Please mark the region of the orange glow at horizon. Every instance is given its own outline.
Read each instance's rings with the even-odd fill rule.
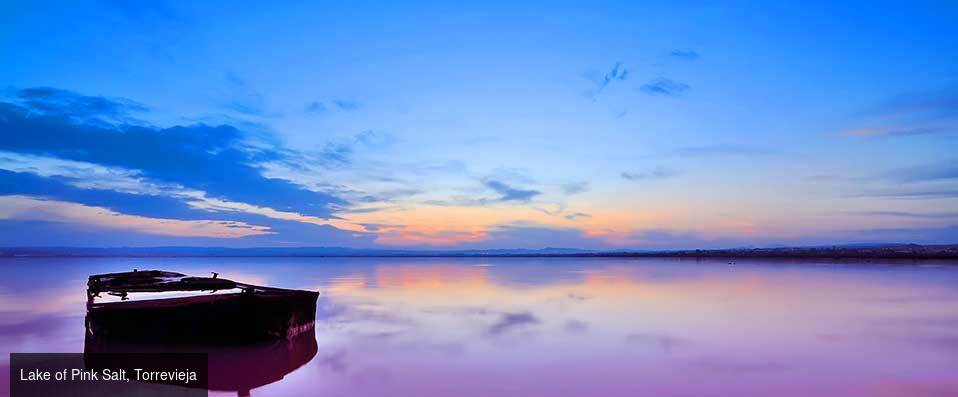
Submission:
[[[481,242],[495,237],[495,232],[509,226],[549,228],[579,232],[585,238],[591,238],[612,246],[626,246],[647,243],[634,232],[645,230],[670,230],[676,232],[693,233],[704,240],[717,239],[721,237],[755,235],[761,232],[768,236],[789,234],[787,230],[762,225],[758,222],[748,219],[740,219],[726,215],[716,216],[701,210],[697,211],[684,209],[678,205],[666,206],[662,205],[639,208],[627,206],[607,207],[584,210],[589,216],[569,217],[560,211],[551,212],[540,208],[524,206],[445,206],[418,204],[412,206],[381,211],[347,214],[341,220],[329,221],[333,226],[348,230],[365,228],[364,232],[376,234],[376,243],[393,246],[452,246],[457,244]]]

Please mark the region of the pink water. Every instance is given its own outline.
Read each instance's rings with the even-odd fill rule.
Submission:
[[[0,259],[0,352],[82,352],[85,276],[95,273],[155,268],[202,275],[215,270],[223,277],[251,283],[321,291],[315,335],[318,352],[306,363],[275,382],[252,390],[252,396],[801,396],[958,396],[958,262],[920,262],[752,261],[652,259],[352,259],[224,258],[123,259]],[[7,369],[0,367],[0,393],[7,393]],[[209,395],[237,395],[233,392],[211,391]],[[0,366],[9,365],[4,353]]]

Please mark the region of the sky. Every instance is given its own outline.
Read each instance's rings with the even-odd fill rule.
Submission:
[[[958,243],[958,23],[958,4],[951,2],[496,2],[264,2],[0,1],[0,246],[171,246],[276,247],[321,246],[446,249],[525,248],[654,249],[836,244],[874,242]]]

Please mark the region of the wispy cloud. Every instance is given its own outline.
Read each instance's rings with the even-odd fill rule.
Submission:
[[[947,226],[943,227],[890,228],[860,229],[847,232],[846,241],[881,242],[898,242],[905,241],[914,243],[935,244],[955,242],[955,236],[958,236],[958,226]]]
[[[853,198],[866,197],[881,198],[904,199],[941,199],[958,198],[958,189],[893,189],[889,190],[884,190],[872,191],[847,195],[845,197]]]
[[[633,333],[626,336],[626,342],[632,344],[658,348],[666,352],[670,352],[673,348],[682,347],[690,343],[684,339],[676,337],[671,335],[658,333],[650,333],[644,332],[642,333]]]
[[[692,88],[687,84],[679,82],[666,78],[661,77],[652,80],[640,86],[639,90],[644,93],[652,95],[673,96],[680,96]]]
[[[891,137],[906,136],[927,135],[945,133],[949,131],[949,130],[941,128],[910,128],[902,129],[866,127],[868,128],[856,128],[840,131],[838,133],[839,135],[860,137]]]
[[[306,105],[305,111],[310,114],[319,114],[323,113],[327,110],[327,106],[323,103],[318,101],[313,101]]]
[[[347,167],[356,165],[355,157],[365,152],[371,152],[388,147],[397,141],[392,135],[369,130],[365,130],[346,138],[326,142],[320,149],[311,151],[284,151],[285,158],[278,161],[287,167],[305,172],[316,172],[311,167],[316,166],[328,169],[343,169]],[[378,179],[383,180],[389,179],[388,171],[395,171],[395,168],[390,170],[380,170]],[[372,163],[364,163],[365,168],[374,168]]]
[[[904,94],[889,99],[859,114],[869,126],[846,129],[837,133],[841,135],[870,138],[883,137],[902,137],[951,133],[958,131],[958,127],[955,123],[958,118],[958,86],[952,86],[937,90]]]
[[[368,203],[390,203],[399,199],[417,195],[423,193],[423,191],[419,189],[409,188],[401,188],[397,189],[386,190],[363,196],[358,198],[358,201]]]
[[[224,76],[224,79],[227,83],[230,93],[230,98],[225,102],[223,106],[228,109],[243,116],[262,117],[274,117],[278,115],[271,113],[267,110],[267,104],[266,97],[252,87],[238,74],[232,71],[227,71]]]
[[[622,172],[621,177],[625,179],[634,181],[647,180],[655,180],[664,179],[676,176],[679,172],[675,170],[660,166],[654,168],[649,170],[637,172]]]
[[[362,107],[362,103],[349,99],[335,99],[326,101],[318,100],[307,103],[304,107],[304,111],[308,114],[313,115],[319,115],[325,113],[330,110],[336,110],[344,112],[349,112],[354,111]]]
[[[500,224],[487,230],[485,234],[481,240],[469,242],[468,247],[473,248],[517,247],[532,248],[561,247],[572,247],[590,249],[596,249],[608,246],[604,240],[586,235],[582,230],[575,228],[553,227],[543,225],[527,223]]]
[[[589,331],[590,327],[589,323],[581,320],[571,319],[565,322],[563,326],[564,330],[570,333],[583,333]]]
[[[872,177],[860,176],[849,176],[830,174],[819,174],[815,175],[810,175],[805,177],[806,180],[817,182],[862,182],[867,181],[873,179]]]
[[[331,102],[339,109],[345,111],[352,111],[357,109],[361,107],[361,105],[358,101],[345,99],[336,99]]]
[[[529,189],[523,189],[512,186],[501,181],[490,179],[486,179],[483,183],[487,188],[491,189],[501,196],[497,199],[500,201],[510,201],[527,202],[536,196],[541,195],[540,191]]]
[[[952,86],[943,89],[899,95],[876,106],[867,113],[871,115],[885,117],[917,117],[924,120],[947,119],[958,118],[958,86]]]
[[[783,152],[779,149],[747,145],[733,144],[709,144],[707,145],[682,147],[676,150],[676,153],[680,155],[699,156],[719,156],[734,155],[757,156],[779,154]]]
[[[599,74],[598,72],[587,74],[587,78],[593,82],[594,86],[587,94],[587,96],[594,98],[600,94],[611,84],[617,81],[623,81],[627,79],[629,75],[629,70],[623,67],[621,62],[616,62],[613,66],[611,70],[603,74]]]
[[[913,182],[932,181],[949,180],[958,178],[958,161],[947,162],[923,165],[897,169],[888,173],[891,178],[905,182]]]
[[[689,364],[699,369],[714,373],[724,374],[738,376],[747,376],[759,373],[787,371],[793,368],[784,362],[772,361],[761,361],[741,360],[733,358],[721,356],[715,357],[704,357],[693,361]]]
[[[137,124],[142,123],[132,115],[148,111],[147,107],[137,102],[121,98],[110,98],[81,95],[70,91],[47,87],[36,87],[18,90],[14,92],[15,100],[23,109],[32,113],[44,115],[68,117],[74,122],[104,125],[104,123]]]
[[[696,51],[689,49],[684,50],[674,50],[670,52],[670,56],[673,57],[691,61],[697,60],[701,57]]]
[[[354,135],[353,140],[354,142],[367,148],[371,148],[376,149],[388,146],[397,142],[396,137],[390,134],[385,133],[372,130],[364,130]]]
[[[587,213],[581,212],[577,212],[563,216],[567,219],[571,221],[574,221],[580,218],[586,218],[591,217],[591,215]]]
[[[69,202],[39,199],[31,197],[15,196],[0,196],[0,206],[3,210],[0,214],[0,220],[12,219],[17,220],[36,220],[80,224],[93,227],[134,231],[143,233],[167,236],[225,238],[237,238],[272,233],[269,227],[251,225],[244,222],[215,220],[190,220],[168,219],[139,216],[118,213],[102,207],[93,207]]]
[[[534,209],[547,215],[554,216],[560,215],[565,209],[565,206],[561,203],[555,203],[557,204],[534,207]]]
[[[146,182],[176,185],[205,192],[212,197],[286,211],[291,210],[319,217],[329,217],[337,206],[348,205],[345,201],[332,195],[310,190],[287,180],[263,177],[261,163],[285,160],[293,152],[284,148],[259,142],[253,144],[253,137],[242,130],[226,125],[212,126],[201,124],[160,128],[147,125],[130,126],[106,121],[122,119],[133,102],[83,96],[52,89],[30,89],[22,91],[29,100],[21,104],[0,103],[0,150],[27,155],[39,155],[133,171]],[[133,105],[133,109],[142,110],[142,106]],[[99,120],[91,125],[88,120]]]
[[[515,329],[521,328],[532,325],[538,324],[541,321],[531,313],[527,312],[522,312],[518,313],[501,313],[499,320],[487,329],[487,334],[495,336],[509,332]]]
[[[570,195],[581,193],[588,191],[589,187],[588,182],[575,182],[571,183],[565,184],[561,186],[563,193]]]
[[[899,211],[846,211],[845,213],[853,215],[870,216],[882,216],[906,218],[929,219],[941,219],[958,218],[958,212],[942,212],[922,213]]]
[[[266,111],[261,98],[257,96],[252,96],[241,100],[237,98],[223,105],[228,109],[240,114],[250,116],[267,116]]]

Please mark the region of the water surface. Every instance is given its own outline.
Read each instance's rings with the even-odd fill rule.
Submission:
[[[725,260],[502,258],[491,259],[195,258],[98,258],[56,259],[0,259],[0,352],[83,352],[85,285],[88,274],[154,268],[203,275],[215,270],[223,277],[250,283],[320,291],[315,338],[283,349],[308,349],[305,364],[297,363],[282,378],[250,391],[253,396],[862,396],[958,396],[958,262],[739,261],[731,265]],[[8,356],[0,356],[0,394],[7,393]],[[237,395],[233,392],[211,391],[209,395]],[[263,353],[263,362],[276,357],[275,353]],[[277,351],[257,347],[249,352]]]

